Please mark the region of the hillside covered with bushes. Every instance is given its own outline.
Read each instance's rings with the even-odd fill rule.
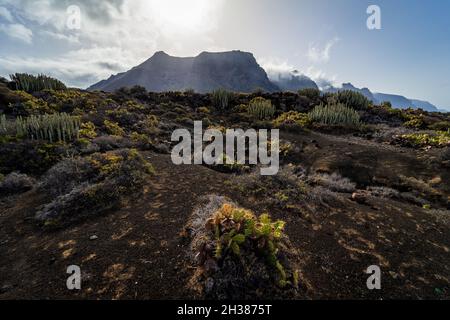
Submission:
[[[172,299],[177,298],[237,299],[266,298],[304,299],[313,298],[361,299],[416,298],[448,299],[450,295],[450,268],[448,261],[450,242],[450,115],[409,109],[398,110],[385,103],[375,105],[361,94],[351,91],[322,94],[318,89],[270,93],[259,91],[247,95],[219,90],[204,95],[193,91],[152,93],[141,87],[123,88],[110,93],[68,88],[56,79],[17,74],[9,80],[0,79],[0,292],[0,298]],[[204,130],[214,128],[223,132],[229,128],[280,129],[280,172],[274,176],[260,176],[257,165],[174,165],[169,154],[176,143],[170,140],[175,129],[193,130],[194,121],[202,121]],[[82,291],[74,293],[65,289],[66,266],[79,265],[87,273]],[[383,290],[367,291],[365,270],[371,265],[379,265],[383,271]]]

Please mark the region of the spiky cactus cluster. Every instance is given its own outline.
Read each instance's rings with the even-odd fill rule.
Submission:
[[[79,137],[79,132],[81,121],[79,117],[71,116],[62,112],[61,114],[57,114],[33,116],[26,118],[17,118],[15,122],[16,132],[18,136],[28,137],[29,139],[42,140],[46,140],[51,142],[62,141],[66,142],[67,141],[73,140]]]
[[[36,92],[48,89],[49,90],[63,90],[67,89],[65,85],[60,81],[51,77],[41,74],[37,76],[32,75],[23,73],[17,73],[10,76],[11,80],[16,90],[21,90],[30,93]]]
[[[315,107],[309,114],[310,119],[314,122],[329,125],[338,125],[356,127],[360,127],[361,123],[359,114],[354,109],[347,107],[343,104],[329,104],[325,106],[322,104]]]
[[[212,92],[212,102],[214,106],[215,107],[220,110],[224,110],[228,109],[229,106],[232,99],[233,99],[234,95],[233,93],[223,89],[219,89]]]
[[[257,97],[250,101],[248,108],[248,113],[254,117],[260,120],[272,119],[275,113],[275,108],[272,104],[270,100],[265,99],[261,97]]]
[[[369,106],[371,103],[364,95],[358,92],[353,91],[349,90],[342,90],[344,91],[340,91],[333,95],[331,103],[340,103],[345,105],[356,110],[366,110]]]
[[[7,134],[8,130],[8,122],[7,124],[6,116],[3,114],[1,114],[0,117],[0,134]]]

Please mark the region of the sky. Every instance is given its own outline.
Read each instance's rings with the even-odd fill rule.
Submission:
[[[444,0],[188,0],[0,0],[0,75],[5,77],[14,72],[45,73],[58,78],[71,86],[85,88],[116,73],[128,70],[149,58],[158,50],[176,56],[194,56],[203,51],[218,51],[239,50],[251,52],[270,75],[298,70],[321,84],[331,83],[337,86],[346,81],[358,87],[368,87],[374,92],[393,93],[403,95],[411,99],[427,100],[441,108],[450,111],[450,1]],[[369,29],[366,24],[369,17],[367,10],[371,4],[380,8],[381,29]]]

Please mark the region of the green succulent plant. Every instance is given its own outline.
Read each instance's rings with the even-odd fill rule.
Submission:
[[[309,118],[314,122],[327,125],[337,125],[349,127],[360,127],[361,123],[359,114],[355,110],[344,105],[344,104],[339,103],[337,104],[329,104],[324,106],[323,104],[315,107],[309,114]]]
[[[276,111],[270,100],[265,99],[261,97],[257,97],[250,101],[248,108],[248,113],[255,118],[259,120],[265,120],[272,119]]]
[[[31,93],[40,91],[45,90],[65,90],[68,88],[62,82],[54,78],[41,74],[37,76],[32,75],[24,73],[17,73],[9,76],[13,84],[15,90],[22,90],[26,92]]]

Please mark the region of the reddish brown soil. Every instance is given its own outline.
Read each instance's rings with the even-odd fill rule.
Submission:
[[[263,209],[249,199],[232,192],[224,183],[230,176],[199,166],[173,166],[169,156],[146,154],[157,170],[157,176],[148,183],[145,194],[118,211],[56,232],[42,232],[31,221],[37,207],[43,200],[33,191],[3,204],[0,215],[0,299],[178,299],[195,297],[185,288],[194,268],[185,257],[189,242],[180,235],[199,197],[211,193],[229,196],[242,205],[260,213]],[[295,214],[274,210],[271,215],[287,221],[287,233],[293,244],[299,248],[303,258],[303,285],[309,289],[307,298],[370,299],[412,298],[450,299],[450,227],[419,207],[390,200],[371,200],[366,206],[345,199],[332,209],[315,214]],[[80,266],[84,275],[81,292],[69,291],[66,287],[66,267],[73,264]],[[382,290],[374,292],[367,289],[365,269],[372,264],[380,265],[382,272]],[[349,141],[334,141],[333,153],[338,154]],[[320,151],[324,142],[317,136]],[[89,240],[94,235],[98,236],[98,240]]]

